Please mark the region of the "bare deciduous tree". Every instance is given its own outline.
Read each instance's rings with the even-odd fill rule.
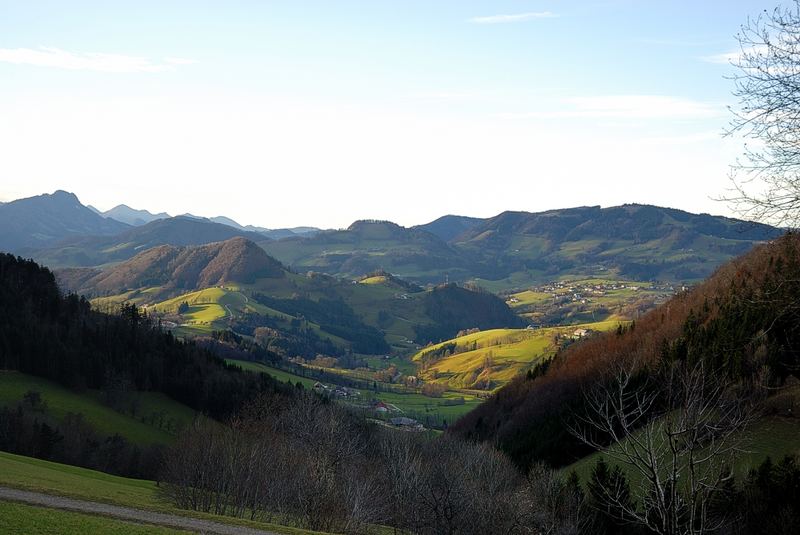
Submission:
[[[694,366],[676,363],[656,379],[639,379],[632,369],[620,368],[612,381],[599,384],[586,395],[588,414],[579,417],[573,432],[586,444],[603,451],[609,460],[623,467],[632,479],[641,482],[629,489],[614,485],[602,489],[602,498],[610,511],[617,511],[620,521],[638,523],[661,535],[700,535],[719,529],[728,519],[712,516],[710,509],[713,500],[733,476],[732,467],[736,455],[742,451],[745,428],[756,418],[759,387],[735,385],[720,375],[705,369],[701,363]]]
[[[577,488],[571,488],[558,472],[541,463],[534,463],[528,472],[519,497],[523,515],[523,524],[525,528],[525,532],[537,535],[575,535],[581,533],[586,533],[586,519],[582,512],[582,496]]]
[[[733,192],[722,199],[730,202],[741,215],[747,218],[776,225],[797,228],[800,222],[800,0],[794,0],[791,7],[779,8],[748,20],[737,35],[741,50],[733,63],[739,71],[733,77],[735,85],[734,95],[740,100],[738,106],[730,109],[734,113],[727,135],[740,134],[753,139],[756,144],[746,145],[744,157],[734,167],[732,175]]]

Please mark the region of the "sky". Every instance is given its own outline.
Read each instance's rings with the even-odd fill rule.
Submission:
[[[729,187],[730,167],[742,151],[742,140],[723,137],[733,104],[730,58],[738,52],[736,33],[747,18],[777,4],[747,0],[629,0],[585,1],[559,0],[167,1],[108,2],[0,0],[0,202],[64,189],[76,193],[83,203],[105,210],[122,203],[156,212],[231,217],[241,223],[273,228],[306,225],[341,229],[357,219],[388,219],[404,225],[422,224],[448,213],[488,218],[506,210],[538,211],[576,206],[645,203],[731,216],[729,206],[717,200]]]

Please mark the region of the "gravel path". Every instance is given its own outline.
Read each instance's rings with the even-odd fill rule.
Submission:
[[[86,501],[4,487],[0,487],[0,500],[16,501],[34,505],[111,517],[118,519],[142,523],[153,524],[171,528],[188,530],[204,534],[233,535],[278,535],[273,532],[264,531],[246,527],[219,523],[211,521],[149,511],[95,502]]]

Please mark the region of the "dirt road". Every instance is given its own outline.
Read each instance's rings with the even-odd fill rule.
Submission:
[[[104,516],[133,522],[158,525],[176,529],[182,529],[204,534],[233,535],[279,535],[273,532],[264,531],[247,527],[224,524],[212,521],[119,506],[102,503],[79,500],[40,493],[20,490],[4,487],[0,487],[0,500],[20,502],[33,505]]]

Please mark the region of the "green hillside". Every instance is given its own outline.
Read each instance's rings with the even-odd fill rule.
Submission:
[[[101,436],[120,435],[134,443],[142,445],[157,443],[162,444],[169,444],[181,428],[190,423],[197,416],[194,411],[162,394],[155,392],[131,392],[123,403],[128,410],[124,413],[113,409],[102,401],[103,394],[98,391],[88,390],[78,393],[63,387],[49,380],[13,371],[0,371],[0,406],[14,406],[22,401],[26,393],[31,391],[40,393],[44,408],[43,413],[61,422],[68,413],[83,415],[84,420]]]
[[[236,280],[234,267],[212,269],[226,273],[224,282],[212,286],[184,288],[175,281],[189,279],[177,277],[170,269],[187,270],[186,263],[203,273],[210,269],[196,257],[208,258],[207,247],[199,247],[197,256],[188,249],[180,249],[179,258],[191,259],[176,265],[153,260],[162,257],[174,258],[176,251],[144,251],[123,265],[111,267],[86,279],[61,271],[61,278],[69,288],[81,287],[91,295],[103,294],[91,301],[100,310],[110,310],[126,302],[132,302],[162,316],[166,325],[180,335],[208,335],[212,332],[232,328],[251,337],[256,327],[269,327],[280,331],[310,329],[317,338],[327,341],[343,351],[367,354],[379,354],[393,351],[408,352],[416,347],[415,342],[448,338],[464,328],[518,327],[524,324],[503,302],[490,294],[450,285],[439,286],[426,291],[383,271],[353,282],[313,272],[304,275],[283,271],[266,276],[248,270],[254,278]],[[238,251],[244,260],[233,254],[225,256],[226,265],[261,264],[265,261],[240,239],[229,240],[237,247],[218,244],[222,252],[208,262],[210,266],[225,251]],[[118,294],[103,292],[103,288],[125,289]],[[132,289],[130,284],[148,285]],[[190,308],[178,310],[184,302]]]
[[[800,455],[800,419],[794,417],[776,416],[769,416],[761,419],[743,434],[744,438],[744,451],[737,455],[734,470],[737,478],[744,478],[750,470],[756,468],[768,457],[777,462],[787,455]],[[602,458],[610,464],[618,464],[607,454],[603,452],[596,452],[562,469],[565,473],[576,472],[583,481],[588,481],[592,471],[598,460]],[[639,484],[641,479],[641,474],[622,465],[620,467],[632,483]]]
[[[440,284],[446,276],[453,281],[473,281],[492,291],[518,289],[551,281],[564,276],[645,281],[696,282],[710,275],[716,267],[751,248],[755,244],[779,235],[779,231],[765,225],[749,225],[737,220],[646,205],[626,205],[610,208],[582,207],[536,213],[505,212],[488,219],[448,217],[410,229],[379,221],[356,222],[346,230],[322,232],[309,239],[285,239],[261,244],[270,254],[299,271],[314,270],[351,278],[381,268],[415,282]]]
[[[355,278],[379,269],[399,274],[403,277],[427,283],[444,283],[444,273],[450,273],[451,278],[464,280],[469,273],[467,261],[440,238],[424,230],[402,227],[389,221],[356,221],[346,230],[324,231],[308,238],[293,238],[259,243],[269,254],[301,272],[311,270]]]
[[[536,363],[554,355],[558,348],[571,341],[580,328],[601,332],[615,329],[627,321],[611,320],[565,327],[530,329],[496,329],[469,334],[427,347],[414,355],[411,359],[420,366],[420,377],[427,381],[442,384],[452,388],[494,390],[501,387],[516,376],[532,368]]]

